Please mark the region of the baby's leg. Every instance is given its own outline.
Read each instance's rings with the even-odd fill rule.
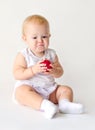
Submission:
[[[63,99],[68,99],[70,101],[74,100],[73,99],[73,93],[71,89],[72,88],[70,88],[66,86],[58,86],[54,92],[50,94],[49,99],[51,101],[56,104],[58,104],[59,101]]]
[[[22,85],[22,86],[16,88],[15,93],[15,97],[18,102],[23,105],[24,105],[34,108],[32,109],[36,109],[39,110],[40,108],[41,103],[43,99],[43,97],[39,94],[30,86],[26,85]]]
[[[78,103],[74,103],[72,102],[73,100],[73,93],[71,88],[67,86],[58,86],[58,87],[55,92],[56,92],[56,95],[55,100],[58,101],[59,107],[60,112],[66,113],[70,114],[69,113],[73,114],[76,113],[74,114],[83,113],[83,105]],[[54,95],[54,93],[52,93],[51,95],[52,98],[52,94]],[[52,100],[53,98],[50,99]]]
[[[58,102],[61,100],[66,99],[68,99],[71,103],[73,100],[73,92],[71,88],[67,86],[59,85],[57,90],[56,95]]]
[[[48,100],[47,99],[43,99],[43,97],[39,94],[31,87],[26,85],[23,85],[17,88],[16,89],[16,90],[15,94],[16,100],[19,100],[17,101],[24,105],[28,106],[37,110],[40,110],[44,112],[44,115],[45,117],[50,119],[51,118],[55,115],[58,109],[57,106]]]

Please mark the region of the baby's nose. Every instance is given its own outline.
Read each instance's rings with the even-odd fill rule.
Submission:
[[[40,36],[38,39],[38,42],[42,42],[43,40]]]

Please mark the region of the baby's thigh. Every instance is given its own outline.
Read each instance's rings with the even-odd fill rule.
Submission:
[[[15,89],[15,93],[17,94],[26,93],[28,91],[35,91],[34,88],[28,85],[22,85],[20,86]]]
[[[19,100],[23,98],[24,100],[24,96],[25,98],[28,92],[29,94],[29,91],[35,91],[31,86],[27,85],[22,85],[20,86],[16,88],[15,87],[15,91],[14,94],[16,99]]]

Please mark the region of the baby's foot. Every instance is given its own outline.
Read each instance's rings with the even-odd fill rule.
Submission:
[[[63,113],[70,114],[80,114],[84,112],[84,106],[82,104],[76,103],[71,102],[67,100],[61,100],[59,103],[59,111]]]
[[[58,111],[58,107],[53,103],[48,100],[45,100],[45,98],[42,102],[41,106],[41,110],[45,111],[43,112],[45,117],[49,119],[53,118],[54,116]]]

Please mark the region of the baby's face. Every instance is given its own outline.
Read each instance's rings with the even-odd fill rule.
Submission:
[[[49,44],[49,36],[50,38],[49,30],[48,26],[44,25],[40,25],[32,23],[28,25],[27,25],[25,29],[25,35],[23,37],[25,38],[23,38],[28,45],[30,49],[34,52],[35,56],[36,54],[39,55],[37,54],[42,53],[48,48]]]

